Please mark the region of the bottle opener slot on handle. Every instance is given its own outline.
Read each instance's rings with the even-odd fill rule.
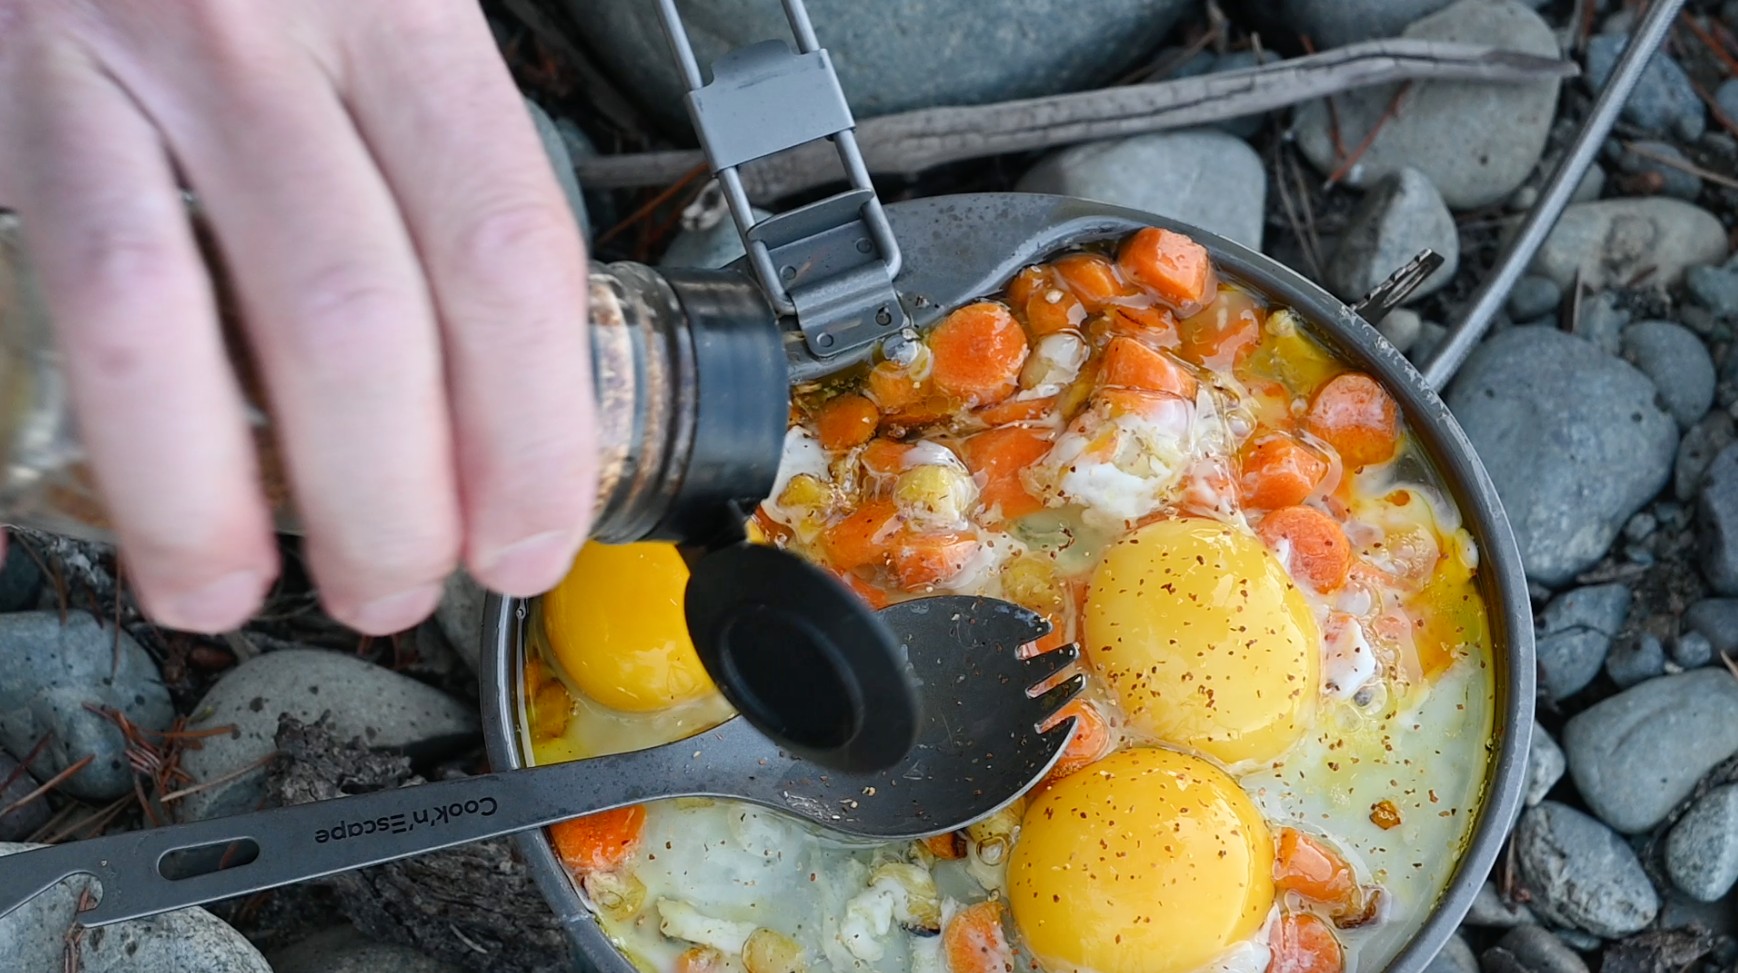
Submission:
[[[823,359],[862,347],[906,327],[910,320],[892,284],[901,267],[901,253],[854,139],[854,120],[827,51],[821,48],[801,0],[781,0],[798,48],[782,40],[764,41],[729,52],[712,65],[712,81],[705,80],[674,0],[657,0],[664,29],[689,91],[684,102],[744,244],[750,264],[769,300],[781,315],[794,316],[810,353]],[[744,164],[821,140],[830,140],[837,149],[850,189],[757,223],[738,169]]]

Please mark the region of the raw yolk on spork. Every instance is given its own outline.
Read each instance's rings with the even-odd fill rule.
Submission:
[[[1009,861],[1009,899],[1014,920],[1031,952],[1050,973],[1182,973],[1201,967],[1258,930],[1274,902],[1272,843],[1260,812],[1232,778],[1202,758],[1158,747],[1122,750],[1057,783],[1028,807]]]
[[[1092,576],[1084,613],[1084,639],[1091,661],[1119,699],[1131,730],[1152,740],[1197,750],[1227,763],[1275,758],[1299,738],[1313,717],[1320,679],[1320,633],[1309,605],[1279,562],[1254,534],[1216,521],[1181,518],[1159,521],[1135,531],[1108,549]]]
[[[656,543],[612,545],[590,542],[583,547],[567,575],[541,602],[544,631],[556,663],[579,691],[597,703],[620,711],[649,712],[695,700],[716,691],[699,659],[688,632],[682,604],[689,571],[673,545]]]

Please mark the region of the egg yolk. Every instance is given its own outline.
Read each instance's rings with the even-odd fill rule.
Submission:
[[[565,578],[540,601],[544,631],[555,661],[576,689],[598,704],[621,711],[650,712],[698,699],[716,691],[699,659],[688,632],[682,604],[689,571],[673,545],[654,543],[609,545],[593,542],[585,544]]]
[[[1227,763],[1274,758],[1296,742],[1312,719],[1320,684],[1320,632],[1309,605],[1279,562],[1253,534],[1216,521],[1184,518],[1159,521],[1140,529],[1110,547],[1093,573],[1083,615],[1084,642],[1093,665],[1116,694],[1132,730],[1152,740],[1194,749]]]
[[[1269,832],[1257,808],[1230,776],[1200,757],[1166,749],[1142,747],[1120,751],[1059,782],[1029,805],[1009,861],[1009,898],[1014,922],[1031,952],[1050,973],[1183,973],[1197,969],[1257,932],[1274,904],[1273,853]]]

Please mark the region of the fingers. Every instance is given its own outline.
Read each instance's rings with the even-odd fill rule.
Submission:
[[[430,614],[459,555],[459,513],[440,349],[432,303],[395,201],[327,78],[308,52],[321,33],[307,25],[304,5],[242,5],[199,4],[201,16],[119,22],[128,50],[147,52],[138,62],[152,68],[122,79],[150,105],[173,151],[201,199],[233,277],[307,537],[306,551],[328,612],[366,634],[385,634],[416,623]]]
[[[472,0],[428,0],[413,14],[382,6],[369,15],[346,3],[333,13],[357,23],[342,63],[369,66],[344,80],[355,118],[402,206],[436,298],[444,334],[464,514],[466,563],[484,586],[523,597],[546,591],[560,579],[585,537],[596,484],[591,379],[587,357],[585,267],[579,230],[479,8]]]
[[[240,399],[224,355],[213,302],[163,148],[152,126],[79,47],[41,31],[4,52],[0,92],[29,94],[0,100],[0,180],[18,210],[62,350],[74,409],[98,486],[106,498],[139,600],[153,618],[170,627],[211,632],[238,626],[256,607],[277,570],[276,553]]]

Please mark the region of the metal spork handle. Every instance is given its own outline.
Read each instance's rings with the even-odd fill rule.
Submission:
[[[552,824],[569,818],[664,797],[727,795],[732,776],[741,790],[743,772],[734,756],[769,750],[765,741],[745,720],[736,719],[684,741],[636,752],[398,788],[216,819],[82,840],[0,858],[0,917],[67,878],[90,874],[101,885],[99,904],[77,917],[83,926],[98,926],[203,904]],[[175,879],[164,872],[176,853],[209,850],[206,861],[228,852],[230,865]]]

